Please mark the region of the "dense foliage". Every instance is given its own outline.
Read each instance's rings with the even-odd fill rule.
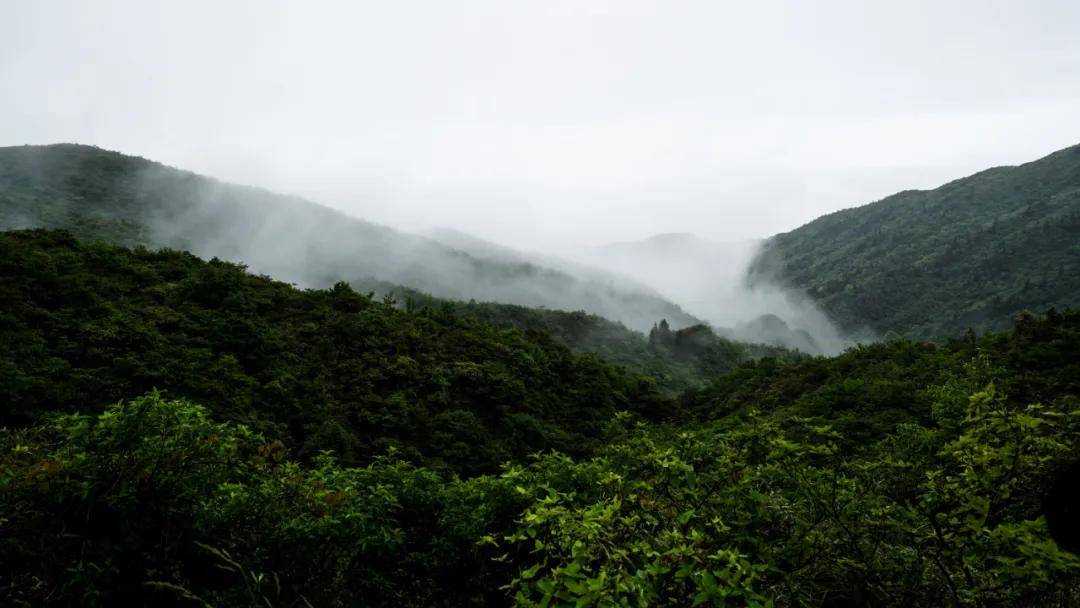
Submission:
[[[1076,306],[1080,299],[1080,146],[1074,146],[1021,166],[990,169],[929,191],[905,191],[869,205],[826,215],[796,230],[774,237],[752,271],[757,280],[778,280],[804,290],[847,330],[872,329],[882,336],[891,331],[914,337],[944,339],[972,327],[981,330],[1007,328],[1007,319],[1018,310]]]
[[[749,361],[674,402],[659,393],[654,380],[572,351],[543,331],[500,318],[521,312],[481,305],[462,315],[450,303],[401,305],[360,295],[347,286],[305,291],[183,253],[82,244],[66,233],[31,231],[0,234],[0,604],[16,606],[484,606],[802,606],[1063,606],[1080,602],[1080,560],[1050,539],[1043,497],[1070,474],[1080,445],[1080,312],[1019,316],[1010,334],[965,335],[940,346],[900,339],[850,350],[839,357]]]
[[[169,394],[198,400],[221,419],[242,422],[284,440],[305,458],[331,448],[345,462],[360,463],[393,446],[419,462],[471,474],[494,470],[502,461],[548,447],[585,455],[595,446],[598,431],[616,411],[632,410],[651,418],[667,416],[673,403],[657,391],[655,380],[612,366],[591,355],[577,355],[545,333],[493,326],[454,313],[451,306],[403,311],[389,301],[375,301],[341,283],[328,290],[300,291],[288,285],[248,274],[242,267],[171,251],[130,250],[106,244],[84,244],[61,232],[28,231],[0,234],[0,395],[0,425],[22,425],[36,420],[45,410],[98,411],[109,403],[157,388]]]
[[[34,428],[0,431],[0,594],[10,605],[90,605],[345,606],[516,605],[616,606],[692,605],[741,606],[845,605],[1002,606],[1068,605],[1080,599],[1080,560],[1050,541],[1039,499],[1079,445],[1076,397],[1022,406],[999,388],[1013,374],[976,355],[960,373],[933,387],[932,415],[924,424],[906,423],[854,450],[845,448],[842,434],[820,420],[794,420],[787,430],[763,411],[677,428],[634,423],[630,414],[616,415],[603,433],[609,446],[592,458],[577,460],[554,452],[537,456],[531,463],[507,465],[499,475],[455,479],[388,456],[361,468],[343,468],[328,455],[297,465],[282,444],[237,425],[212,422],[202,407],[153,395],[114,405],[100,415],[65,414]],[[1077,329],[1074,315],[1043,329],[1055,340]]]
[[[1064,315],[1053,310],[1041,318],[1026,312],[1016,318],[1014,331],[976,336],[972,331],[943,345],[901,339],[855,347],[836,357],[807,358],[785,365],[769,359],[743,365],[731,373],[712,380],[707,387],[683,395],[683,408],[701,417],[712,418],[756,409],[772,412],[784,418],[816,417],[828,420],[850,442],[859,443],[880,438],[901,423],[926,423],[932,419],[936,385],[960,374],[975,357],[982,357],[999,372],[997,383],[1019,403],[1048,401],[1063,395],[1080,395],[1080,334],[1077,330],[1075,312]]]
[[[541,331],[562,342],[576,352],[593,354],[634,372],[654,378],[660,388],[673,393],[699,387],[705,380],[729,372],[742,363],[767,358],[788,362],[805,358],[803,354],[778,346],[740,342],[720,336],[707,326],[698,324],[670,332],[670,340],[654,340],[619,323],[582,311],[571,312],[492,302],[449,301],[412,289],[383,282],[368,281],[358,284],[361,290],[395,298],[404,308],[452,306],[455,314],[471,317],[491,325]]]

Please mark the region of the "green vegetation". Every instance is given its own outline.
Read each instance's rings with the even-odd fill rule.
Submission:
[[[784,361],[800,360],[806,355],[777,346],[739,342],[719,336],[708,327],[700,324],[669,332],[667,339],[652,339],[621,324],[583,311],[569,312],[490,302],[465,302],[444,300],[416,290],[381,282],[361,282],[357,288],[383,297],[390,296],[407,309],[426,307],[438,308],[451,307],[456,314],[477,319],[491,325],[546,333],[579,353],[593,354],[636,373],[653,378],[661,389],[673,394],[699,387],[705,380],[731,371],[741,363],[768,358]]]
[[[1080,450],[1080,312],[1022,315],[1008,334],[966,335],[939,345],[900,339],[853,349],[838,357],[752,360],[673,401],[658,390],[655,381],[571,349],[538,328],[520,329],[519,311],[484,305],[465,315],[449,304],[401,306],[360,295],[347,286],[305,291],[189,254],[80,243],[66,233],[31,231],[0,236],[0,605],[349,606],[815,606],[1064,606],[1080,602],[1080,560],[1051,541],[1041,499]],[[693,330],[679,339],[654,338],[654,348],[696,348]]]
[[[172,251],[129,250],[106,244],[82,244],[66,233],[30,231],[0,234],[0,400],[0,425],[25,425],[46,409],[94,412],[112,402],[157,388],[168,394],[197,400],[223,420],[242,422],[287,442],[304,458],[330,448],[347,463],[362,463],[394,446],[416,461],[468,473],[495,470],[500,463],[546,447],[584,455],[596,445],[598,432],[616,411],[634,410],[651,419],[668,416],[673,405],[649,378],[627,372],[590,355],[577,355],[544,333],[496,327],[454,313],[451,306],[404,311],[389,301],[374,301],[341,283],[328,290],[303,290],[247,273],[239,266]]]
[[[945,339],[970,327],[980,330],[1006,329],[1009,317],[1020,310],[1075,306],[1080,300],[1080,146],[1072,146],[1029,164],[987,170],[929,191],[905,191],[872,204],[826,215],[794,231],[774,237],[752,271],[755,280],[776,280],[803,290],[848,331],[870,328],[882,335],[895,332],[913,337]]]
[[[851,447],[880,439],[901,424],[928,424],[934,419],[936,403],[941,399],[936,386],[966,375],[972,361],[979,360],[996,371],[982,379],[983,385],[994,380],[999,390],[1011,395],[1015,404],[1053,401],[1057,397],[1080,395],[1080,336],[1076,329],[1077,311],[1064,315],[1052,310],[1043,318],[1026,313],[1016,318],[1014,331],[977,337],[972,331],[943,345],[901,339],[855,347],[836,357],[804,359],[787,365],[768,359],[743,365],[731,373],[714,379],[707,387],[683,395],[683,410],[703,418],[745,414],[753,410],[770,411],[778,422],[810,418],[827,420]]]
[[[992,382],[973,390],[1002,371],[976,358],[962,375],[934,387],[934,416],[924,425],[908,423],[856,450],[846,450],[837,431],[815,420],[794,420],[788,430],[762,412],[678,430],[632,423],[628,415],[616,416],[604,434],[610,446],[591,459],[575,460],[552,452],[489,477],[453,478],[388,457],[361,468],[344,468],[326,455],[298,465],[281,446],[240,426],[211,422],[200,406],[152,395],[112,407],[99,416],[65,415],[33,428],[0,433],[3,591],[9,603],[111,604],[120,599],[183,605],[582,605],[1044,605],[1073,603],[1080,580],[1080,560],[1050,542],[1038,502],[1055,469],[1077,447],[1075,399],[1044,405],[1016,405]]]
[[[505,253],[504,263],[452,251],[439,244],[348,217],[318,205],[256,189],[225,184],[142,159],[87,146],[57,145],[0,148],[0,229],[35,227],[66,230],[85,241],[102,241],[128,246],[169,247],[227,260],[251,261],[261,273],[303,285],[328,287],[343,279],[362,292],[393,293],[399,302],[441,309],[451,301],[456,314],[475,317],[493,325],[545,331],[580,353],[590,353],[654,379],[662,389],[672,394],[701,384],[703,380],[747,360],[768,356],[791,357],[780,348],[744,345],[718,337],[709,356],[679,357],[649,348],[643,334],[594,314],[489,302],[461,301],[481,293],[549,304],[574,304],[601,311],[629,311],[645,326],[665,317],[683,327],[699,321],[655,295],[578,284],[571,276],[530,265]],[[382,271],[384,277],[437,291],[445,298],[369,276]],[[531,286],[512,295],[490,286],[519,281]],[[562,302],[540,294],[579,294]]]

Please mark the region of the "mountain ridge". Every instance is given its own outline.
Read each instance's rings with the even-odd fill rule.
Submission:
[[[777,282],[802,292],[818,304],[846,330],[867,326],[880,334],[895,332],[922,338],[940,339],[969,328],[984,331],[1005,329],[1014,312],[1080,304],[1080,251],[1076,238],[1080,231],[1080,145],[1074,145],[1024,164],[988,168],[929,190],[905,190],[871,203],[830,213],[791,231],[772,236],[748,269],[748,283]]]
[[[642,287],[585,279],[558,270],[527,263],[478,258],[430,239],[363,220],[295,196],[278,194],[262,188],[235,185],[149,160],[80,144],[56,144],[49,146],[19,146],[0,148],[0,230],[37,227],[67,229],[84,238],[100,239],[125,245],[164,246],[248,264],[252,269],[301,286],[328,286],[339,280],[357,281],[368,278],[402,284],[451,299],[477,298],[524,305],[592,312],[643,331],[663,317],[682,327],[700,322],[675,304]]]

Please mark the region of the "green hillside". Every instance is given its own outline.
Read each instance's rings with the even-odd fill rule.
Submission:
[[[700,323],[669,302],[649,292],[601,283],[597,277],[582,280],[565,273],[536,266],[508,252],[477,257],[429,240],[358,220],[308,202],[256,189],[225,184],[148,161],[86,146],[60,145],[0,148],[0,228],[37,227],[67,229],[79,238],[127,245],[164,246],[248,264],[253,270],[306,287],[327,287],[344,279],[361,291],[394,292],[436,308],[453,299],[455,311],[506,326],[546,330],[578,352],[596,354],[654,379],[669,393],[698,385],[705,379],[748,359],[785,354],[779,347],[754,347],[716,338],[717,351],[708,357],[676,357],[649,349],[644,334],[586,311],[606,311],[612,318],[637,321],[643,329],[663,318],[681,327]],[[530,304],[475,303],[473,297]]]
[[[65,229],[84,239],[99,239],[119,244],[182,249],[208,259],[214,257],[246,264],[254,271],[305,287],[327,287],[340,280],[354,283],[373,279],[411,287],[442,297],[461,300],[477,299],[564,310],[584,310],[644,331],[662,317],[682,328],[700,322],[651,289],[615,275],[580,276],[515,258],[478,257],[429,239],[366,222],[304,200],[255,188],[233,185],[143,159],[88,146],[61,144],[0,148],[0,230],[31,228]]]
[[[869,328],[883,335],[891,331],[915,337],[942,339],[971,327],[980,330],[1006,328],[1013,313],[1022,310],[1080,305],[1080,146],[1074,146],[1021,166],[993,168],[928,191],[905,191],[865,206],[829,214],[795,230],[772,238],[751,270],[751,282],[774,280],[803,290],[847,330]]]
[[[305,292],[220,261],[203,261],[189,254],[82,243],[63,232],[25,231],[0,234],[0,541],[0,604],[15,606],[771,606],[1066,606],[1080,601],[1080,557],[1080,536],[1070,531],[1080,436],[1080,312],[1020,316],[1010,333],[962,336],[941,345],[900,339],[853,349],[840,356],[749,362],[672,401],[652,381],[589,355],[577,355],[543,330],[500,326],[507,311],[497,306],[459,315],[450,304],[401,306],[361,295],[345,285]],[[698,332],[656,329],[651,341],[670,349],[696,348]]]
[[[221,419],[241,422],[285,441],[298,454],[310,456],[329,449],[350,463],[364,462],[392,447],[418,462],[468,473],[490,471],[509,458],[552,447],[581,455],[595,447],[595,437],[616,411],[638,411],[652,419],[669,415],[673,404],[659,393],[653,380],[613,366],[591,355],[577,355],[545,333],[492,326],[439,307],[405,311],[355,292],[343,282],[327,290],[300,291],[288,285],[246,273],[242,267],[219,261],[206,262],[183,252],[130,250],[107,244],[83,244],[63,232],[27,231],[0,234],[0,399],[0,426],[27,424],[44,411],[98,411],[107,404],[151,390],[198,400]]]
[[[406,309],[420,307],[446,308],[461,316],[467,316],[498,327],[510,327],[544,332],[577,352],[596,355],[607,361],[655,380],[660,388],[675,393],[698,387],[707,380],[730,371],[742,363],[767,358],[788,361],[798,360],[808,355],[777,346],[736,341],[718,335],[705,325],[695,325],[672,332],[670,343],[660,343],[619,323],[581,311],[571,312],[491,302],[449,301],[412,289],[380,282],[362,282],[355,287],[382,297],[389,296]],[[682,340],[676,345],[676,338],[692,335],[693,339]]]

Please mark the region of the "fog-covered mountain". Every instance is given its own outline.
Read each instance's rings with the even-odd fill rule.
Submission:
[[[143,159],[88,146],[62,144],[0,148],[0,230],[31,227],[66,228],[80,237],[102,239],[125,244],[184,249],[206,258],[214,257],[246,263],[254,271],[303,286],[325,286],[340,280],[360,282],[373,279],[412,287],[442,297],[464,300],[494,301],[555,309],[588,311],[644,331],[662,317],[680,327],[698,322],[675,304],[642,285],[602,272],[579,273],[540,265],[504,250],[478,255],[432,239],[367,222],[302,199],[250,187],[234,185]]]
[[[492,261],[534,265],[563,272],[589,282],[626,292],[658,294],[657,288],[665,285],[651,280],[648,274],[633,271],[634,264],[592,264],[542,252],[520,250],[495,243],[451,228],[440,228],[426,231],[424,236],[479,259]],[[701,322],[696,318],[683,314],[678,314],[668,321],[677,327],[683,327]],[[685,308],[685,300],[675,300],[681,307]]]

